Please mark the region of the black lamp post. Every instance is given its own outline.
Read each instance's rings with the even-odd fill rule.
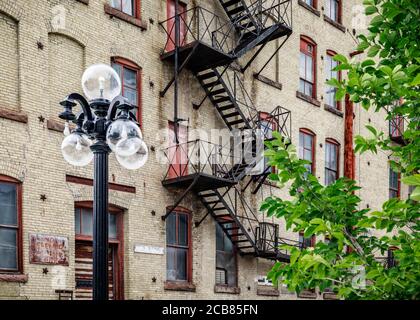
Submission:
[[[83,96],[77,93],[71,93],[61,104],[65,110],[58,116],[66,121],[66,131],[67,135],[63,142],[61,147],[64,158],[71,164],[77,166],[84,166],[94,160],[94,194],[93,217],[93,300],[109,300],[108,281],[108,156],[111,151],[115,152],[118,162],[127,169],[137,169],[143,166],[147,160],[148,152],[147,147],[142,139],[142,134],[135,117],[131,111],[134,107],[124,97],[120,96],[121,88],[121,82],[118,75],[110,66],[100,64],[91,66],[83,75],[82,82],[83,89],[90,102]],[[77,126],[70,135],[68,128],[68,121],[74,122]],[[72,109],[79,104],[82,110],[75,115]]]

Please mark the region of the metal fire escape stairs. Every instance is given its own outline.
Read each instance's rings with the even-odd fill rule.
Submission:
[[[255,52],[244,69],[248,67],[268,42],[280,37],[289,37],[291,33],[291,0],[257,0],[250,4],[245,0],[218,0],[230,21],[226,24],[219,23],[219,17],[204,18],[209,12],[199,7],[189,10],[198,28],[195,34],[191,30],[192,41],[180,47],[180,68],[174,72],[181,72],[185,67],[193,72],[206,94],[200,104],[193,106],[197,109],[201,106],[205,99],[209,99],[230,131],[240,133],[247,129],[251,132],[250,142],[255,144],[255,130],[261,128],[260,115],[248,94],[237,70],[231,66],[232,62],[254,49]],[[209,214],[213,217],[242,255],[253,255],[281,261],[288,261],[289,255],[278,247],[279,243],[287,241],[279,237],[278,225],[260,221],[241,193],[253,182],[256,184],[255,193],[260,189],[272,168],[266,165],[262,173],[252,176],[240,192],[238,185],[262,159],[257,159],[251,163],[239,162],[220,174],[221,169],[213,181],[194,167],[197,174],[177,179],[166,179],[162,182],[165,187],[181,187],[186,189],[173,206],[174,209],[191,190],[195,192],[207,210],[207,214],[195,225],[198,226]],[[287,118],[277,129],[290,136],[290,129],[286,128],[290,121],[290,112],[278,106],[271,114]],[[161,55],[162,60],[173,61],[171,51]],[[185,27],[188,33],[193,27],[191,21]],[[161,93],[162,97],[173,82],[173,79]],[[170,41],[172,30],[165,30]],[[211,41],[210,45],[204,41],[210,35]],[[232,47],[229,42],[232,37],[236,38]],[[171,211],[161,218],[166,219]],[[168,20],[160,23],[164,27]],[[274,23],[267,22],[274,17]]]

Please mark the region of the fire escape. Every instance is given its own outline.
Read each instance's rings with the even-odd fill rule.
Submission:
[[[160,23],[167,36],[166,46],[161,55],[161,60],[178,65],[173,77],[161,93],[163,97],[179,75],[185,68],[193,73],[203,89],[205,94],[200,103],[193,105],[197,110],[208,98],[227,127],[239,140],[242,146],[247,143],[252,144],[253,161],[244,161],[244,155],[233,154],[232,149],[205,141],[197,140],[177,144],[162,151],[170,165],[162,183],[166,188],[178,188],[184,190],[181,196],[175,202],[174,209],[189,192],[195,192],[207,210],[207,214],[195,226],[199,226],[208,215],[213,217],[242,255],[250,255],[283,261],[289,261],[289,254],[278,246],[282,244],[296,245],[296,243],[279,237],[279,225],[260,221],[256,212],[247,202],[242,193],[249,187],[254,186],[252,193],[257,193],[272,170],[257,150],[257,131],[266,140],[272,138],[272,130],[278,131],[286,139],[291,139],[291,112],[280,105],[263,118],[249,95],[241,78],[241,73],[246,70],[269,42],[278,38],[283,38],[283,42],[265,64],[264,69],[292,33],[292,0],[218,0],[227,17],[222,18],[201,7],[191,8]],[[248,54],[244,68],[238,67],[238,59]],[[180,23],[178,40],[175,42],[176,18]],[[166,219],[170,212],[161,218]]]

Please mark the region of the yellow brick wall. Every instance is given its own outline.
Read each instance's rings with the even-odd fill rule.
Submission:
[[[93,165],[78,169],[65,163],[59,148],[64,135],[48,129],[46,120],[56,120],[60,109],[57,103],[68,93],[80,90],[80,78],[84,68],[94,63],[110,63],[111,57],[118,56],[131,60],[142,68],[143,135],[147,145],[159,149],[163,140],[156,132],[167,127],[168,121],[173,119],[173,87],[162,99],[159,93],[171,78],[173,67],[159,59],[166,40],[165,33],[157,23],[166,19],[166,0],[142,0],[142,19],[148,27],[144,30],[104,13],[104,0],[90,0],[88,6],[76,0],[0,0],[0,108],[16,109],[28,114],[28,123],[20,123],[6,119],[0,119],[0,173],[20,179],[23,183],[23,248],[24,272],[30,278],[26,284],[0,283],[0,298],[57,299],[55,289],[64,288],[74,290],[74,201],[92,200],[92,187],[65,182],[66,174],[92,178]],[[197,292],[191,293],[164,290],[166,275],[166,256],[134,253],[135,244],[165,247],[165,225],[161,218],[167,208],[180,196],[181,192],[163,188],[161,182],[167,169],[156,160],[157,151],[150,151],[149,161],[142,169],[132,172],[125,170],[110,155],[110,181],[136,187],[136,195],[115,191],[110,191],[110,202],[125,208],[124,221],[124,274],[126,299],[295,299],[295,295],[282,290],[279,297],[258,296],[255,279],[269,270],[273,262],[253,257],[238,257],[239,296],[214,293],[215,275],[215,222],[208,218],[197,228],[193,226],[193,280]],[[351,34],[352,7],[361,1],[343,1],[343,24],[348,30],[344,33],[302,7],[293,0],[294,33],[262,75],[282,83],[281,91],[252,77],[267,60],[275,47],[274,43],[268,45],[243,76],[246,86],[259,110],[268,112],[280,105],[292,111],[293,143],[297,144],[299,127],[309,128],[317,134],[317,176],[324,181],[324,149],[319,146],[327,138],[334,138],[344,146],[344,119],[323,109],[325,67],[322,58],[328,48],[347,55],[355,49],[355,42]],[[204,96],[204,92],[190,71],[184,70],[180,77],[179,118],[189,119],[189,129],[202,128],[207,130],[226,127],[207,98],[199,110],[192,109],[192,103],[199,103]],[[297,98],[299,41],[300,34],[308,35],[318,43],[318,98],[322,107],[316,107]],[[28,241],[30,232],[69,237],[69,267],[49,267],[49,273],[45,275],[42,270],[45,266],[29,264]],[[387,198],[388,176],[386,155],[358,157],[357,176],[365,190],[361,195],[365,204],[376,208]],[[387,128],[382,116],[360,112],[357,108],[355,133],[367,134],[362,125],[370,118],[373,124]],[[247,198],[257,211],[262,199],[271,194],[287,196],[286,191],[265,185],[257,195],[247,194]],[[180,205],[193,211],[193,221],[198,221],[207,213],[196,196],[189,194]],[[187,1],[188,6],[201,5],[225,17],[218,1],[195,1]],[[297,240],[297,235],[285,230],[283,221],[275,221],[281,224],[281,236]],[[341,148],[340,174],[343,172],[343,148]],[[246,64],[249,53],[238,62]],[[40,201],[40,194],[46,194],[46,201]],[[260,215],[261,220],[271,220]]]

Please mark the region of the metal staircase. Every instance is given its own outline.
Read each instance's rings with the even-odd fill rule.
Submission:
[[[246,201],[243,192],[250,184],[255,184],[253,194],[259,190],[270,173],[270,169],[257,149],[257,133],[262,131],[265,139],[270,139],[270,133],[266,132],[258,110],[255,106],[242,81],[240,72],[231,65],[246,53],[256,51],[246,65],[246,69],[269,41],[291,34],[291,0],[218,0],[227,15],[228,23],[222,23],[222,19],[197,6],[180,15],[184,21],[188,19],[188,12],[192,12],[190,19],[185,27],[186,33],[179,48],[180,68],[174,71],[179,73],[185,68],[191,70],[206,94],[200,103],[194,106],[197,110],[203,103],[208,98],[227,127],[232,133],[240,136],[239,143],[243,148],[246,143],[252,144],[253,161],[239,160],[221,151],[222,147],[216,146],[204,150],[203,146],[212,145],[199,140],[176,146],[176,152],[184,152],[188,164],[182,164],[182,170],[175,170],[170,158],[174,153],[173,146],[163,151],[170,165],[162,184],[167,187],[185,188],[185,190],[173,207],[175,208],[190,191],[194,191],[207,210],[207,215],[197,222],[197,227],[209,214],[213,217],[242,255],[253,255],[266,258],[287,261],[288,257],[287,252],[283,252],[277,247],[282,241],[279,236],[278,225],[259,221],[257,213]],[[291,115],[289,111],[281,107],[276,107],[268,117],[275,124],[275,128],[286,138],[290,138]],[[173,62],[173,51],[162,53],[161,60]],[[238,183],[244,180],[246,176],[250,177],[241,193],[238,189]],[[165,24],[172,18],[160,23],[168,35],[167,45],[174,30],[165,30]],[[250,175],[263,161],[263,167],[258,174]],[[164,95],[173,81],[172,80],[160,95]],[[198,155],[200,162],[191,161]],[[179,172],[179,176],[173,177],[174,172]],[[164,219],[172,212],[168,212],[163,218]],[[168,178],[170,171],[173,176]]]

